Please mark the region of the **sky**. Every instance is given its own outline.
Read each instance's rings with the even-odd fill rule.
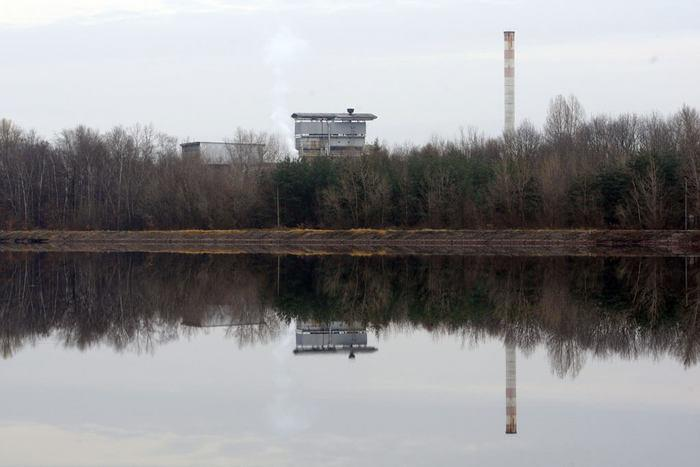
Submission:
[[[558,94],[576,94],[588,114],[657,113],[669,115],[685,104],[700,108],[700,2],[693,0],[650,1],[591,0],[586,2],[531,0],[365,0],[343,1],[297,0],[0,0],[0,115],[51,139],[63,129],[82,124],[105,131],[116,125],[149,124],[182,140],[214,141],[232,137],[237,127],[284,134],[291,130],[291,112],[339,112],[351,107],[380,117],[368,125],[368,137],[391,144],[424,143],[434,137],[457,138],[461,129],[474,128],[488,136],[500,134],[503,123],[503,30],[516,30],[516,123],[527,119],[542,126],[550,99]]]

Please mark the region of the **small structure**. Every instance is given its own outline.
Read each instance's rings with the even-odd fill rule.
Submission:
[[[263,160],[265,145],[261,143],[219,142],[189,142],[180,144],[183,156],[188,157],[201,157],[208,165],[217,166],[227,166],[237,161],[248,161],[252,160],[259,161]]]
[[[368,113],[354,113],[354,109],[349,108],[346,113],[294,113],[290,116],[295,120],[295,147],[301,157],[332,156],[360,156],[364,147],[366,132],[366,122],[376,119],[376,115]]]
[[[355,324],[336,321],[327,323],[322,323],[298,321],[296,331],[296,346],[293,354],[324,353],[347,352],[350,359],[355,358],[355,353],[364,352],[377,352],[377,347],[368,346],[367,332],[365,328]]]

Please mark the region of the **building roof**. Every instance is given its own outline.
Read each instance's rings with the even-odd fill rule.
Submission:
[[[298,113],[294,113],[290,116],[294,119],[319,120],[329,120],[352,121],[367,121],[377,119],[376,115],[369,113]]]

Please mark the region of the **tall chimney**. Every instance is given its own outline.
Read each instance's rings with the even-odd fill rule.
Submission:
[[[514,65],[515,51],[514,47],[515,35],[515,31],[504,31],[504,106],[505,110],[504,119],[504,132],[511,132],[515,130],[515,98],[514,93],[515,89],[514,80],[514,75],[515,69]]]
[[[511,341],[507,340],[505,344],[506,346],[505,352],[506,356],[506,425],[505,434],[517,434],[516,391],[516,355],[515,344]]]

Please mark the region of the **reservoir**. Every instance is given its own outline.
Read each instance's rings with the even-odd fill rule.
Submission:
[[[371,465],[398,466],[695,465],[700,414],[700,264],[693,257],[283,255],[142,253],[45,253],[0,251],[0,401],[0,466],[152,466]]]

